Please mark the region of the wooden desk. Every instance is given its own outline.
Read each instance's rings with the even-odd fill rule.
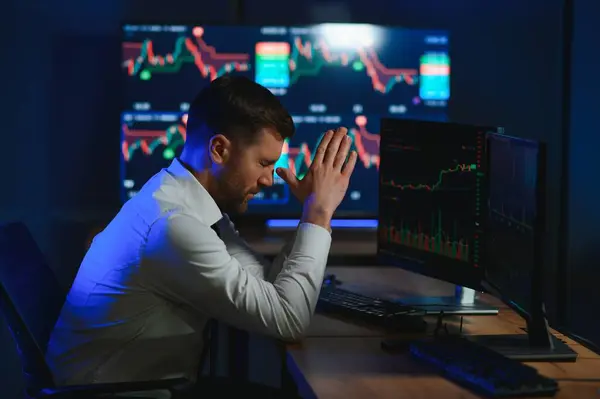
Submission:
[[[288,366],[302,397],[335,398],[345,399],[354,398],[407,398],[412,399],[449,398],[477,398],[478,396],[435,373],[431,368],[415,361],[406,353],[390,354],[381,350],[380,343],[384,333],[378,330],[361,327],[330,318],[317,315],[308,337],[301,344],[288,347]],[[331,267],[328,272],[333,273],[352,290],[395,296],[406,296],[418,292],[424,295],[452,295],[454,286],[398,269],[392,268],[365,267],[339,268]],[[544,375],[559,380],[560,391],[556,398],[600,398],[600,356],[564,336],[558,335],[580,353],[576,363],[529,363]],[[500,306],[499,316],[465,316],[462,330],[467,334],[510,334],[523,333],[524,322],[511,310],[489,297],[483,299]]]

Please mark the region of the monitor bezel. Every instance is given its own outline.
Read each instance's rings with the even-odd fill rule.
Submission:
[[[466,265],[450,259],[447,260],[437,256],[427,256],[425,260],[413,258],[407,255],[403,256],[387,254],[380,247],[381,240],[380,235],[381,222],[379,223],[377,235],[377,258],[380,265],[396,266],[408,271],[477,291],[485,292],[486,290],[482,283],[485,276],[485,242],[486,226],[485,217],[481,220],[482,224],[481,228],[483,235],[482,239],[484,249],[480,254],[480,265],[477,269],[470,265]],[[387,130],[383,127],[390,125],[393,130],[400,130],[408,124],[426,124],[440,126],[452,126],[456,129],[461,127],[480,130],[486,134],[499,128],[495,127],[483,126],[449,122],[437,122],[390,118],[382,118],[380,134]],[[487,142],[484,135],[484,158],[483,163],[486,167],[482,190],[485,196],[489,196],[487,149]],[[482,214],[487,214],[487,202],[484,202],[484,208]]]
[[[241,23],[229,23],[205,21],[201,22],[196,19],[188,20],[184,18],[174,21],[167,22],[163,19],[141,19],[129,18],[120,22],[119,33],[121,52],[125,34],[125,26],[132,26],[157,25],[172,26],[176,25],[187,26],[200,25],[204,26],[256,28],[265,27],[307,27],[325,24],[356,25],[368,24],[377,27],[389,29],[423,30],[442,33],[448,37],[447,49],[451,60],[451,31],[446,28],[436,28],[419,26],[407,24],[395,24],[356,22],[324,22],[271,24]],[[248,210],[242,214],[234,215],[235,220],[246,225],[261,225],[271,219],[297,219],[301,217],[302,211],[301,207],[297,212],[270,212],[272,205],[256,205],[252,210]],[[334,215],[334,219],[378,219],[378,208],[373,211],[349,210],[337,211]],[[120,153],[120,165],[119,196],[124,204],[130,199],[124,186],[126,171],[126,165]],[[119,120],[120,139],[119,144],[123,141],[122,116],[126,111],[124,105],[121,105]],[[452,96],[447,100],[446,111],[447,120],[451,119],[453,101]],[[452,94],[452,75],[450,75],[451,92]]]

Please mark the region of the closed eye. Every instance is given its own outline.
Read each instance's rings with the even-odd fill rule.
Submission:
[[[274,160],[264,160],[259,163],[264,167],[269,167],[274,165],[277,161],[278,160],[272,161]]]

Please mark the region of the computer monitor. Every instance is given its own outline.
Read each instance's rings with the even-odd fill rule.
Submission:
[[[420,307],[429,313],[464,314],[497,314],[498,309],[475,301],[475,290],[483,290],[481,283],[484,277],[485,251],[485,232],[487,197],[486,133],[493,128],[447,123],[395,119],[382,119],[381,131],[379,198],[378,257],[381,263],[393,265],[431,277],[457,284],[457,295],[446,298],[403,298],[400,302]]]
[[[549,330],[544,305],[544,268],[543,239],[545,235],[546,171],[546,147],[544,143],[498,134],[488,134],[488,158],[489,194],[487,210],[485,272],[483,287],[490,293],[498,297],[523,317],[527,323],[526,334],[494,336],[476,336],[471,338],[510,357],[526,361],[573,361],[578,356],[568,346],[554,337]]]
[[[450,93],[449,37],[446,31],[398,28],[359,24],[324,24],[312,26],[256,26],[186,26],[166,25],[127,25],[123,27],[122,60],[125,100],[121,119],[122,139],[123,191],[125,199],[132,197],[148,179],[177,156],[185,139],[186,112],[190,102],[201,88],[217,77],[229,73],[244,75],[267,87],[276,94],[293,116],[297,129],[296,135],[286,143],[278,165],[292,168],[302,176],[322,135],[327,129],[343,126],[348,128],[360,157],[352,179],[348,195],[338,209],[338,217],[375,217],[378,203],[377,179],[379,163],[379,120],[383,115],[442,121],[446,120]],[[266,189],[250,202],[249,213],[281,218],[300,216],[301,206],[291,195],[286,185],[276,176],[274,186]]]
[[[537,305],[532,303],[532,290],[539,291],[542,287],[532,284],[535,267],[541,262],[542,239],[545,231],[545,144],[535,141],[512,137],[500,134],[490,134],[488,138],[488,162],[489,188],[486,257],[485,281],[491,287],[524,313],[529,313]]]

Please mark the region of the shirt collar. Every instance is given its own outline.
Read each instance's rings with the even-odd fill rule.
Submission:
[[[212,225],[222,218],[223,216],[218,206],[212,197],[204,187],[190,171],[176,158],[175,158],[167,169],[167,172],[170,174],[180,183],[184,190],[184,203],[196,213],[200,216],[203,221],[209,225]]]

